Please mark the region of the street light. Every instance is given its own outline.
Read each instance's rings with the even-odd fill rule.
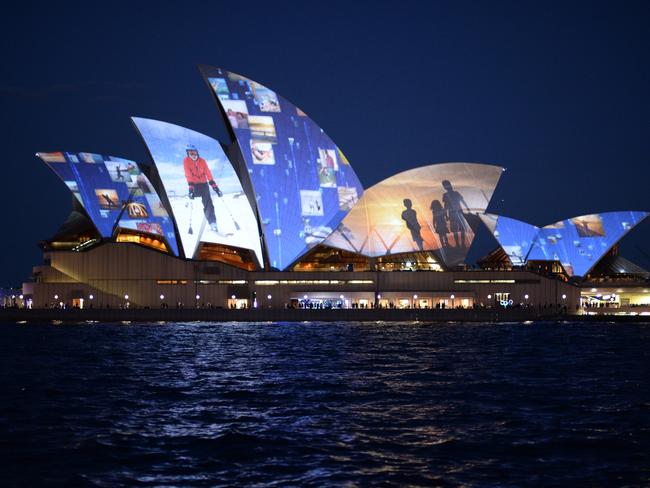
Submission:
[[[563,300],[565,300],[567,296],[565,295],[567,294],[563,294],[562,297]]]
[[[525,300],[528,300],[529,296],[530,295],[526,294],[524,296]]]
[[[164,300],[165,296],[162,294],[161,293],[160,298],[161,301]]]
[[[455,302],[454,304],[455,296],[454,294],[451,294],[450,297],[452,301],[452,309],[455,308]]]
[[[59,297],[58,294],[55,294],[54,297],[55,300],[58,300]]]
[[[94,295],[90,294],[89,296],[89,300],[93,300],[94,299]]]
[[[129,300],[129,296],[130,295],[126,294],[124,295],[124,299],[128,301]]]

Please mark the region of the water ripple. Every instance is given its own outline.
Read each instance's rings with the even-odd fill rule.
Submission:
[[[223,486],[227,485],[304,486],[450,486],[607,485],[648,486],[650,477],[650,325],[581,324],[566,322],[524,324],[332,323],[231,323],[101,324],[1,326],[0,385],[0,455],[4,486]]]

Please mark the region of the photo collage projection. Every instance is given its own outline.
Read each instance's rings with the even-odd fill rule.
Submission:
[[[52,152],[37,154],[64,182],[89,215],[100,234],[105,238],[111,238],[118,218],[118,227],[156,235],[163,237],[174,255],[178,255],[178,250],[173,223],[168,213],[148,178],[142,172],[137,163],[126,159],[89,153]]]
[[[541,228],[537,238],[528,256],[528,260],[550,260],[559,261],[570,276],[585,276],[591,269],[610,248],[614,245],[630,230],[648,216],[648,212],[628,211],[586,215],[564,220]]]
[[[325,241],[326,245],[374,257],[407,252],[434,251],[448,267],[463,263],[474,237],[474,229],[479,221],[477,216],[485,211],[503,171],[501,167],[483,164],[465,163],[445,163],[426,166],[399,173],[369,188],[331,236]]]
[[[268,88],[242,76],[215,68],[203,68],[204,75],[215,94],[240,147],[256,196],[271,267],[283,270],[312,247],[323,241],[333,230],[361,196],[364,190],[348,161],[331,139],[301,110]]]
[[[133,121],[143,139],[156,166],[175,219],[186,257],[195,257],[201,242],[223,244],[253,250],[260,264],[264,264],[258,227],[254,212],[238,178],[220,143],[212,138],[192,130],[168,123],[154,120],[134,117]]]
[[[515,266],[520,266],[525,265],[527,256],[539,232],[539,227],[511,218],[490,214],[485,214],[480,216],[483,222],[492,233],[500,246],[508,256],[511,262]]]

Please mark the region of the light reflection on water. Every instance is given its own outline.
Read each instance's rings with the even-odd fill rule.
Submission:
[[[93,483],[104,485],[192,485],[277,483],[290,485],[393,484],[431,485],[440,483],[482,485],[577,484],[648,484],[650,325],[623,325],[555,323],[514,324],[340,323],[310,323],[202,323],[3,325],[0,392],[3,476],[6,484]]]

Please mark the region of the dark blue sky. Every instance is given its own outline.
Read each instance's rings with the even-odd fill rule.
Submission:
[[[5,9],[0,24],[3,52],[0,85],[0,118],[4,155],[0,196],[4,215],[0,285],[20,283],[40,260],[37,242],[52,235],[71,209],[69,191],[33,154],[38,151],[63,150],[105,153],[147,162],[146,153],[129,121],[131,114],[173,122],[225,140],[225,128],[196,67],[201,62],[242,73],[272,88],[303,109],[322,126],[347,155],[366,188],[396,172],[427,163],[457,161],[497,163],[507,168],[491,206],[492,211],[541,225],[575,215],[608,210],[650,210],[649,171],[650,4],[646,2],[408,2],[181,2],[106,2],[102,9],[90,2],[21,3]],[[650,223],[645,222],[624,240],[623,253],[647,268],[650,262],[636,247],[650,255]]]

